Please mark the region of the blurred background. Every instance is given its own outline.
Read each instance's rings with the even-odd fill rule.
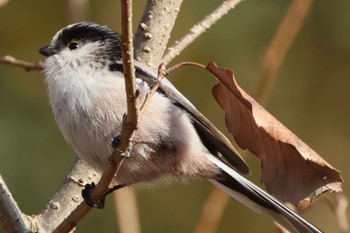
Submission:
[[[266,107],[270,112],[331,164],[341,171],[345,181],[344,192],[349,196],[350,186],[347,180],[350,175],[350,104],[350,3],[344,0],[314,1],[308,17],[287,54]],[[0,64],[0,171],[22,211],[27,214],[36,214],[40,212],[64,178],[74,159],[74,153],[65,142],[52,117],[47,97],[43,74],[37,71],[27,72],[19,68]],[[213,60],[219,65],[233,69],[239,84],[252,96],[255,92],[261,72],[261,64],[265,52],[275,35],[292,1],[264,0],[248,0],[241,3],[182,53],[174,62],[185,61],[196,61],[205,64]],[[36,62],[42,59],[37,49],[49,42],[56,31],[68,24],[73,20],[69,13],[67,1],[23,0],[11,0],[0,8],[0,56],[9,54],[19,59]],[[202,208],[212,187],[209,182],[196,180],[183,184],[175,183],[166,187],[162,186],[137,191],[142,232],[193,232],[201,214]],[[212,98],[210,90],[215,80],[201,70],[187,67],[171,75],[170,79],[199,109],[221,129],[226,133],[223,113]],[[231,199],[226,209],[216,232],[275,232],[273,224],[268,217],[254,213],[236,201]],[[190,27],[214,9],[221,1],[210,1],[193,0],[184,1],[172,35],[170,44],[187,32]],[[105,0],[107,1],[89,1],[86,10],[86,20],[108,25],[116,31],[120,31],[120,8],[119,1]],[[76,232],[117,232],[112,201],[109,197],[105,210],[92,210],[78,227]],[[305,217],[326,232],[338,232],[338,227],[336,218],[326,202],[320,202],[305,214]],[[260,184],[260,162],[249,154],[246,159],[254,174],[248,178]],[[134,1],[134,15],[135,29],[141,17],[146,1]]]

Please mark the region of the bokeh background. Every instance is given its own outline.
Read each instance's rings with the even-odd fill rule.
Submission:
[[[341,171],[345,181],[344,188],[346,194],[350,195],[350,187],[347,181],[350,176],[350,123],[350,3],[344,0],[314,1],[310,14],[290,49],[279,73],[277,82],[267,105],[268,110],[329,162]],[[55,125],[48,102],[43,75],[38,71],[26,72],[21,69],[0,64],[0,171],[23,212],[33,214],[40,212],[63,179],[74,158],[74,154],[66,143]],[[240,85],[249,93],[254,93],[260,74],[260,69],[263,55],[274,36],[291,2],[274,0],[245,0],[183,52],[175,61],[197,61],[205,64],[212,60],[216,61],[219,65],[232,68]],[[11,0],[0,8],[0,56],[8,54],[20,59],[35,62],[43,58],[37,52],[40,47],[48,43],[55,32],[70,22],[66,1],[24,0]],[[167,187],[163,186],[137,191],[142,232],[193,232],[201,213],[202,207],[212,187],[211,183],[195,180],[183,184],[175,183]],[[212,98],[210,90],[215,80],[201,71],[187,67],[171,75],[171,81],[210,119],[226,133],[222,112]],[[218,228],[218,232],[274,232],[274,226],[268,217],[254,213],[233,199],[228,205]],[[218,5],[221,1],[190,0],[184,2],[172,35],[171,43],[180,37],[193,25]],[[117,232],[115,217],[111,198],[109,198],[105,210],[93,210],[79,225],[76,232]],[[116,31],[120,31],[120,8],[119,1],[89,1],[86,19],[108,25]],[[338,232],[336,219],[326,202],[320,202],[305,214],[307,218],[326,232]],[[260,170],[260,162],[249,154],[247,160],[253,171],[252,180],[259,184]],[[142,14],[145,1],[134,1],[134,17],[135,27]]]

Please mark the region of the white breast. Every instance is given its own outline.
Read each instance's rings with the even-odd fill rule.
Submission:
[[[64,65],[60,64],[61,70],[52,70],[46,69],[47,82],[50,102],[53,112],[54,117],[67,142],[71,145],[78,156],[96,169],[101,170],[107,163],[107,159],[114,149],[111,146],[112,139],[120,134],[123,116],[126,112],[126,99],[123,76],[116,72],[112,73],[107,70],[92,73],[84,72],[84,70],[89,70],[90,67],[80,67],[77,69],[68,65]],[[169,134],[169,109],[171,104],[168,99],[159,94],[153,97],[152,102],[145,113],[141,118],[136,140],[148,142],[142,146],[136,146],[133,152],[143,156],[145,160],[153,150],[149,146],[158,144],[162,140],[166,140]],[[138,88],[141,94],[141,102],[149,91],[149,87],[143,82],[138,82]],[[46,67],[56,67],[60,60],[54,57],[49,57],[46,62]],[[131,171],[137,169],[136,163],[131,169]],[[137,136],[142,134],[142,138]]]

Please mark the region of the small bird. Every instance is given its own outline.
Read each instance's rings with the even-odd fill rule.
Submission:
[[[139,183],[149,183],[160,179],[167,180],[189,177],[207,179],[250,208],[256,211],[265,213],[291,232],[298,233],[316,233],[323,232],[242,176],[249,173],[249,168],[227,138],[180,93],[167,79],[163,79],[159,88],[151,100],[143,115],[139,118],[139,125],[134,138],[135,144],[130,153],[130,157],[125,160],[115,178],[118,184],[131,185]],[[107,168],[109,155],[113,152],[112,139],[120,135],[124,116],[127,110],[126,104],[120,35],[114,32],[110,28],[94,23],[83,22],[69,25],[58,31],[49,44],[38,51],[46,57],[44,66],[50,104],[52,108],[54,118],[65,139],[72,147],[78,157],[100,172]],[[135,68],[139,108],[157,79],[156,72],[141,62],[135,62]]]

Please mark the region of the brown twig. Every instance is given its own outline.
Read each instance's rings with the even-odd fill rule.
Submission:
[[[127,117],[124,123],[122,132],[121,143],[124,144],[131,144],[132,138],[135,131],[137,127],[138,121],[138,117],[139,113],[137,105],[136,86],[135,79],[134,58],[134,54],[132,28],[132,0],[121,0],[122,24],[122,32],[121,36],[122,40],[122,47],[123,62],[125,81],[125,85],[127,96]],[[129,130],[130,135],[123,136],[125,130]]]
[[[123,62],[125,81],[125,85],[127,96],[127,117],[125,122],[124,122],[121,134],[121,144],[127,144],[130,148],[136,130],[138,125],[139,113],[136,92],[134,61],[133,34],[132,33],[132,0],[121,0],[122,26],[122,46]],[[116,192],[114,196],[116,212],[118,217],[118,225],[120,232],[124,233],[129,232],[133,232],[137,233],[141,231],[138,215],[136,196],[132,188],[130,188],[126,191]],[[115,154],[114,161],[118,159],[118,155]],[[123,216],[127,211],[129,218]],[[127,191],[128,196],[124,195]]]
[[[8,55],[0,57],[0,63],[14,66],[22,68],[26,71],[38,70],[42,70],[44,69],[43,64],[41,61],[37,63],[31,63],[26,61],[20,60]]]
[[[123,190],[116,192],[114,196],[116,201],[116,210],[118,218],[119,227],[120,231],[124,233],[133,232],[141,232],[139,223],[138,218],[138,214],[136,202],[136,197],[134,192],[132,188],[127,190]],[[173,66],[170,70],[165,70],[165,63],[161,63],[158,68],[158,74],[157,81],[154,85],[151,90],[147,95],[141,106],[139,111],[138,118],[140,118],[147,108],[152,98],[157,91],[161,84],[161,82],[165,75],[167,75],[175,69]]]
[[[147,95],[140,109],[140,115],[142,115],[149,104],[151,100],[151,99],[156,92],[159,87],[160,87],[161,83],[161,81],[164,77],[165,63],[161,63],[158,69],[158,74],[157,81],[154,86],[153,86],[151,90]]]
[[[205,69],[205,66],[199,63],[193,62],[182,62],[173,66],[168,69],[166,69],[166,65],[165,63],[161,63],[158,68],[158,74],[157,81],[150,91],[147,95],[140,109],[140,115],[142,114],[147,107],[150,102],[151,99],[156,92],[158,88],[159,88],[161,84],[161,80],[166,76],[170,74],[175,70],[186,65],[190,65],[199,67]]]
[[[128,150],[132,142],[132,136],[137,127],[138,117],[138,111],[136,103],[136,97],[135,93],[136,87],[134,79],[133,59],[132,34],[132,1],[126,0],[121,0],[122,10],[122,24],[123,28],[122,33],[122,42],[123,62],[124,70],[127,101],[127,118],[123,126],[121,136],[121,143],[117,151],[116,149],[111,157],[111,163],[109,163],[108,168],[104,171],[100,180],[91,193],[91,198],[93,202],[96,202],[105,196],[110,190],[109,186],[117,173],[125,158],[126,157],[121,156],[123,152]],[[91,209],[91,208],[83,202],[55,229],[54,233],[63,232],[70,232]]]
[[[163,71],[165,76],[170,75],[173,71],[182,67],[185,66],[189,65],[190,66],[194,66],[202,69],[206,69],[206,66],[200,63],[196,62],[193,62],[187,61],[185,62],[181,62],[177,64],[176,64],[169,68],[164,71]],[[165,64],[164,61],[163,64]]]
[[[175,44],[168,48],[165,54],[162,59],[165,63],[169,63],[172,60],[177,56],[189,45],[198,37],[202,34],[220,19],[225,15],[239,3],[243,0],[226,0],[216,8],[213,12],[209,14],[197,24],[192,27],[187,34],[178,40]]]

